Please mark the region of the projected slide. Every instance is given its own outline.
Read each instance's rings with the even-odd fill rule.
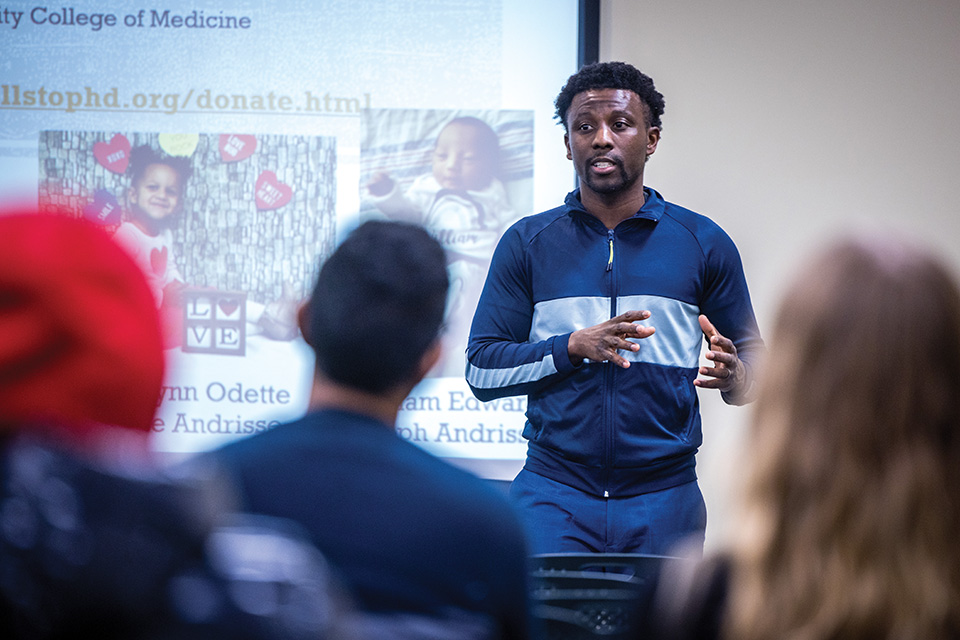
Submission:
[[[112,233],[137,259],[152,286],[164,324],[169,370],[152,437],[156,451],[179,455],[202,451],[300,416],[306,410],[313,362],[294,322],[296,308],[309,292],[319,264],[354,226],[369,218],[405,219],[423,224],[445,246],[452,286],[447,309],[444,359],[406,401],[397,424],[400,436],[489,477],[511,477],[523,458],[524,397],[483,404],[473,398],[463,378],[465,338],[491,253],[504,228],[520,217],[556,205],[572,186],[572,171],[563,154],[562,131],[552,118],[552,99],[576,65],[577,1],[540,0],[521,3],[474,0],[403,3],[381,0],[209,3],[172,0],[163,5],[111,2],[52,5],[6,2],[0,10],[5,55],[0,66],[0,194],[4,204],[30,202],[42,210],[87,218]]]

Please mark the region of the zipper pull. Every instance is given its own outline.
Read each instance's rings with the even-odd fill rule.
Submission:
[[[608,261],[605,271],[611,271],[613,263],[614,255],[614,232],[611,228],[608,232],[608,236],[609,254]]]

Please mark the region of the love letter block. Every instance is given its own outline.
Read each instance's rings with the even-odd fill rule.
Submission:
[[[182,292],[184,309],[182,350],[187,353],[201,353],[245,356],[246,320],[246,292],[226,292],[208,289],[186,288]]]

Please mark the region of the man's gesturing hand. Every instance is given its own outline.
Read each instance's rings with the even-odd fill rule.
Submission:
[[[744,367],[737,355],[737,350],[732,341],[720,334],[705,315],[699,315],[699,322],[702,330],[709,342],[710,350],[706,352],[705,357],[714,362],[714,367],[699,367],[699,374],[710,377],[706,379],[696,379],[693,384],[702,388],[712,388],[727,392],[737,393],[745,382],[746,374]]]
[[[640,325],[634,323],[650,317],[650,311],[631,310],[597,325],[575,331],[571,335],[568,342],[568,353],[571,360],[575,365],[580,365],[585,358],[597,362],[608,361],[627,369],[631,364],[617,352],[621,350],[639,351],[639,345],[629,338],[642,339],[651,336],[656,330],[652,327]]]

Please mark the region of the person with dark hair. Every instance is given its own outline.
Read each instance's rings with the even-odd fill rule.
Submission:
[[[479,479],[444,462],[400,437],[393,429],[401,403],[441,355],[440,339],[448,282],[443,247],[421,227],[402,222],[368,221],[352,232],[323,264],[310,298],[299,312],[301,332],[317,357],[308,413],[301,419],[232,443],[210,454],[237,478],[247,509],[300,522],[350,590],[373,637],[525,638],[529,633],[525,543],[518,517],[505,497]]]
[[[669,202],[643,182],[645,164],[659,144],[664,101],[649,77],[625,62],[605,62],[586,66],[569,78],[556,100],[557,116],[565,129],[564,142],[581,184],[560,207],[522,219],[506,231],[495,252],[473,321],[468,348],[466,380],[480,401],[524,393],[528,399],[524,436],[528,441],[527,460],[509,490],[523,516],[534,552],[618,552],[666,554],[681,540],[694,536],[702,549],[707,515],[695,472],[695,455],[702,441],[697,389],[719,389],[726,403],[741,404],[751,400],[752,363],[764,349],[738,252],[729,236],[712,220]],[[711,366],[698,366],[701,344],[706,338]]]
[[[130,249],[147,276],[160,302],[162,302],[165,288],[175,282],[182,284],[183,279],[176,267],[173,252],[171,231],[182,208],[186,183],[193,172],[188,158],[163,155],[148,145],[141,145],[131,149],[128,170],[130,185],[127,191],[127,220],[121,224],[116,233],[117,240]],[[157,253],[162,253],[164,259],[157,258]]]
[[[127,172],[130,180],[126,195],[127,208],[126,219],[116,230],[114,237],[130,253],[145,275],[153,293],[164,324],[165,342],[167,346],[175,346],[181,343],[182,305],[180,293],[184,286],[184,279],[177,267],[172,232],[182,208],[186,183],[192,174],[189,158],[168,156],[157,151],[147,144],[132,148]]]
[[[144,143],[131,149],[128,170],[129,186],[125,193],[127,206],[124,220],[113,236],[130,254],[143,271],[154,294],[161,318],[165,348],[180,347],[184,341],[184,314],[183,291],[191,286],[178,267],[178,252],[175,245],[173,232],[183,211],[186,185],[193,174],[190,158],[168,155]],[[249,336],[255,332],[276,340],[291,340],[297,336],[295,313],[297,303],[289,283],[284,283],[283,296],[264,305],[250,299],[246,300],[245,317],[250,326],[247,330]]]
[[[160,326],[152,293],[140,269],[103,229],[70,214],[39,214],[31,210],[0,211],[0,636],[6,640],[200,640],[289,640],[357,638],[345,631],[349,599],[331,577],[325,560],[292,522],[237,512],[233,486],[211,466],[170,473],[152,458],[149,440],[165,370]],[[256,594],[277,594],[272,604]]]
[[[657,91],[651,78],[631,65],[623,62],[608,62],[584,66],[577,74],[570,77],[555,100],[555,118],[567,129],[567,114],[575,97],[584,91],[603,89],[621,89],[633,92],[644,106],[649,119],[648,126],[662,129],[661,118],[665,109],[665,102],[661,93]]]
[[[788,285],[774,319],[770,359],[765,363],[750,427],[744,486],[737,505],[738,537],[703,561],[675,563],[662,577],[655,602],[654,636],[666,640],[726,638],[744,640],[779,638],[909,639],[942,640],[960,637],[960,500],[960,384],[955,371],[960,358],[960,285],[955,271],[929,249],[895,235],[867,235],[839,237],[805,259]],[[907,319],[890,328],[891,309],[909,310]]]

